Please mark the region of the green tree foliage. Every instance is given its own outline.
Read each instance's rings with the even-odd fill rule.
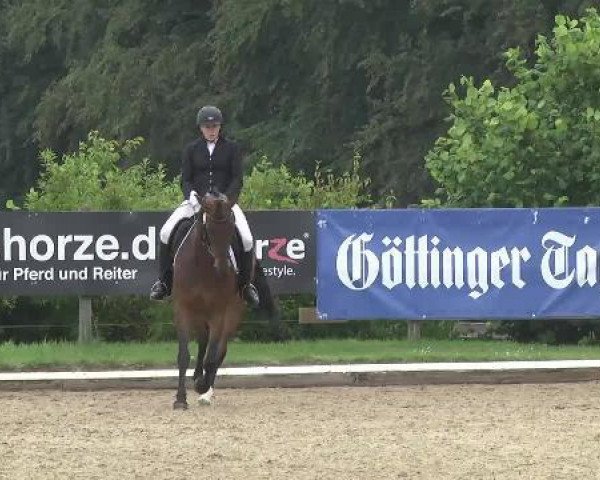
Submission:
[[[264,156],[244,180],[244,186],[239,203],[248,209],[297,209],[338,208],[364,206],[372,203],[368,190],[370,179],[361,177],[360,166],[360,157],[355,156],[351,170],[338,175],[328,172],[323,172],[318,164],[312,179],[308,179],[301,175],[294,175],[285,165],[275,166]]]
[[[448,112],[438,93],[465,70],[477,78],[489,77],[503,79],[505,75],[499,54],[507,44],[520,45],[528,49],[537,31],[547,30],[557,8],[576,9],[582,2],[486,1],[434,0],[414,2],[391,0],[335,0],[324,2],[297,0],[258,0],[242,4],[234,0],[223,0],[216,10],[214,36],[215,60],[213,77],[227,87],[224,101],[235,118],[237,134],[247,142],[257,157],[264,154],[273,159],[280,159],[296,170],[313,171],[315,160],[323,160],[327,166],[339,170],[354,148],[363,156],[365,170],[373,180],[372,191],[378,199],[393,188],[401,206],[416,201],[431,188],[423,157],[437,136],[443,132],[443,119]]]
[[[222,104],[231,134],[242,143],[252,162],[266,155],[276,165],[285,164],[293,172],[304,171],[312,176],[318,163],[336,173],[344,171],[355,150],[361,152],[363,168],[373,181],[369,188],[377,200],[393,188],[400,206],[415,202],[432,189],[422,158],[443,130],[447,108],[438,94],[462,73],[503,82],[507,77],[499,53],[511,44],[529,51],[537,32],[548,32],[556,12],[575,13],[594,0],[497,0],[425,0],[419,1],[379,0],[255,0],[251,1],[139,0],[74,2],[66,0],[0,0],[0,146],[0,201],[17,196],[31,186],[37,175],[36,151],[48,147],[60,154],[74,150],[90,129],[120,140],[141,136],[147,140],[141,148],[148,157],[163,159],[170,174],[177,174],[181,148],[194,134],[194,111],[205,102]]]
[[[108,140],[100,136],[98,132],[92,131],[76,152],[64,155],[61,159],[52,150],[44,150],[41,154],[43,169],[37,184],[37,188],[32,188],[25,198],[24,207],[31,211],[116,211],[139,210],[159,210],[170,209],[181,200],[180,186],[177,180],[167,181],[163,166],[151,167],[147,158],[124,169],[123,166],[142,143],[142,139],[138,138],[124,141]]]
[[[64,74],[64,57],[52,48],[39,48],[39,55],[28,55],[25,50],[25,44],[11,40],[14,19],[8,13],[15,2],[0,0],[0,73],[0,137],[0,204],[4,205],[6,199],[20,196],[34,182],[38,172],[36,159],[37,147],[33,127],[36,117],[36,108],[45,91],[54,80]],[[28,29],[27,40],[32,39],[46,33]]]
[[[472,78],[461,78],[463,90],[459,91],[452,83],[446,93],[446,98],[452,108],[452,125],[445,136],[439,138],[426,160],[430,173],[441,185],[439,201],[447,206],[529,206],[598,205],[600,201],[600,55],[600,17],[592,8],[581,20],[571,19],[561,15],[557,16],[552,38],[538,36],[534,62],[528,63],[519,49],[510,49],[506,54],[508,68],[517,80],[513,87],[496,87],[487,79],[478,88]]]
[[[44,78],[41,95],[36,89],[36,104],[27,106],[35,116],[31,119],[29,132],[41,145],[61,152],[73,150],[88,131],[96,129],[121,140],[141,136],[147,140],[143,147],[150,157],[166,159],[170,173],[176,174],[180,148],[194,133],[192,119],[198,106],[212,98],[208,88],[211,55],[204,41],[212,26],[209,12],[211,7],[209,1],[179,0],[162,1],[128,0],[121,2],[106,2],[98,0],[75,3],[65,0],[29,0],[22,2],[11,2],[4,9],[6,40],[32,78]],[[65,69],[43,70],[50,52],[50,62],[56,57]]]

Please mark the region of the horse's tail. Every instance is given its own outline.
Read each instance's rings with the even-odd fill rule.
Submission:
[[[254,284],[258,291],[260,300],[258,307],[258,312],[265,315],[274,336],[278,340],[284,340],[287,336],[284,326],[281,320],[280,310],[271,290],[263,269],[258,259],[256,259],[256,263],[254,279]]]
[[[262,267],[259,260],[256,259],[255,273],[254,284],[258,291],[260,299],[258,309],[266,314],[270,317],[274,316],[278,314],[278,309]]]

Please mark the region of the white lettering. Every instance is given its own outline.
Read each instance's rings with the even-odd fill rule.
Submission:
[[[551,287],[555,289],[562,289],[568,287],[571,283],[574,277],[574,271],[569,271],[568,256],[569,248],[573,246],[575,242],[575,236],[571,237],[555,231],[552,231],[545,234],[542,239],[542,245],[546,251],[542,257],[541,268],[542,279]]]
[[[258,260],[262,260],[264,255],[264,249],[268,247],[270,241],[266,240],[256,240],[255,244],[255,248],[256,254]]]
[[[64,281],[65,280],[73,280],[84,281],[88,279],[88,268],[86,267],[82,269],[67,270],[63,269],[59,270],[58,275],[59,279]]]
[[[598,252],[589,246],[586,246],[576,252],[576,261],[577,283],[581,288],[585,285],[594,286],[597,284],[598,265]]]
[[[28,267],[17,267],[13,269],[13,280],[15,281],[19,280],[23,281],[27,281],[35,283],[41,280],[50,281],[54,281],[54,268],[50,268],[46,270],[35,270]]]
[[[410,236],[406,239],[405,256],[405,284],[410,290],[416,286],[415,275],[415,253],[416,255],[415,246],[415,236]]]
[[[15,242],[18,247],[18,260],[22,261],[26,260],[26,241],[22,236],[18,235],[12,236],[10,228],[4,228],[3,231],[4,243],[3,247],[4,251],[4,261],[12,261],[12,246]]]
[[[465,252],[459,247],[445,248],[440,252],[440,239],[436,236],[408,236],[404,241],[398,236],[393,237],[385,236],[381,241],[385,248],[379,256],[366,245],[373,240],[374,234],[363,233],[349,236],[343,241],[338,250],[336,264],[338,278],[350,290],[363,290],[371,287],[378,278],[383,286],[390,290],[400,285],[412,290],[417,285],[423,289],[429,287],[464,288],[466,279],[469,290],[468,296],[476,301],[489,291],[490,285],[501,290],[508,282],[522,289],[525,284],[521,272],[521,264],[529,260],[531,255],[527,248],[514,247],[510,251],[505,247],[489,252],[480,247]]]
[[[443,283],[446,288],[450,288],[454,286],[460,290],[464,285],[464,268],[463,270],[464,255],[462,249],[457,247],[452,250],[449,248],[444,249],[443,254]]]
[[[66,255],[65,253],[67,244],[72,242],[73,240],[73,236],[71,235],[65,235],[67,236],[60,235],[58,238],[58,260],[64,260],[66,259]]]
[[[92,280],[98,280],[113,281],[135,279],[138,270],[119,267],[115,267],[106,269],[102,267],[93,267]]]
[[[156,253],[155,249],[156,241],[156,227],[152,226],[148,228],[148,234],[140,234],[135,237],[132,243],[132,252],[134,257],[138,260],[152,260],[156,258]],[[146,252],[144,253],[141,252],[141,246],[144,242],[146,245]]]
[[[94,259],[93,253],[85,253],[86,251],[91,245],[93,241],[93,235],[74,235],[74,242],[81,242],[79,246],[74,253],[73,260],[78,261],[90,261]]]
[[[503,288],[505,284],[501,277],[501,273],[502,269],[510,264],[510,258],[506,248],[504,247],[499,250],[492,252],[491,257],[491,284],[499,289]]]
[[[102,235],[97,239],[96,244],[96,254],[99,259],[109,261],[115,259],[119,254],[119,243],[117,239],[112,235]]]
[[[526,285],[526,284],[521,275],[521,261],[526,262],[531,259],[531,254],[527,248],[519,249],[516,247],[511,248],[511,263],[512,267],[511,272],[511,278],[513,285],[521,289]]]
[[[288,257],[294,260],[300,260],[305,258],[305,244],[303,240],[297,239],[291,239],[288,243],[286,248],[286,252]]]
[[[291,266],[285,265],[280,267],[276,266],[270,267],[263,267],[263,271],[266,277],[274,277],[279,279],[283,277],[293,276],[297,275],[295,271]]]
[[[418,270],[418,283],[421,288],[425,288],[429,285],[428,272],[428,239],[427,235],[419,237],[418,242],[417,256]]]
[[[336,266],[338,277],[346,287],[352,290],[363,290],[371,286],[377,277],[379,270],[379,262],[376,256],[372,251],[365,249],[365,244],[373,238],[373,234],[369,234],[363,233],[355,239],[355,235],[350,236],[343,242],[338,251]],[[348,262],[348,256],[350,256],[350,262]]]
[[[479,247],[467,253],[467,266],[468,282],[469,286],[472,290],[468,295],[475,300],[479,298],[488,291],[488,285],[487,252]],[[474,290],[479,287],[479,291]]]
[[[97,237],[91,234],[63,235],[52,236],[45,234],[34,235],[30,237],[14,234],[10,227],[4,227],[2,231],[3,237],[0,243],[0,259],[6,262],[15,261],[25,261],[29,259],[40,262],[47,262],[54,259],[59,261],[72,260],[77,262],[98,260],[105,261],[113,261],[117,259],[128,260],[130,255],[129,251],[120,252],[120,243],[117,236],[110,234],[102,234]],[[150,226],[147,231],[134,237],[131,244],[131,250],[136,260],[154,260],[156,256],[155,248],[156,227]],[[287,247],[293,256],[299,258],[304,256],[304,244],[295,242]]]
[[[31,256],[34,260],[41,261],[46,261],[50,259],[54,254],[54,242],[49,236],[45,235],[37,235],[30,241],[30,252]],[[40,243],[45,243],[45,253],[41,254],[38,247]]]
[[[401,241],[398,236],[391,240],[387,236],[383,239],[383,243],[386,247],[393,243],[394,246],[382,254],[382,260],[381,264],[382,268],[382,282],[384,286],[390,290],[396,286],[402,283],[403,258],[402,254],[398,249],[401,243]]]

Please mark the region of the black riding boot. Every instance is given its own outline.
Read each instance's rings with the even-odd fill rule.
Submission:
[[[173,272],[172,271],[172,265],[173,261],[171,257],[170,246],[163,243],[164,242],[159,242],[160,246],[159,251],[159,279],[154,284],[151,289],[150,298],[154,300],[161,300],[167,297],[171,294]]]
[[[248,305],[255,308],[258,307],[260,301],[258,292],[255,286],[251,282],[252,269],[254,260],[254,250],[247,252],[242,252],[241,257],[240,274],[239,282],[242,296]]]

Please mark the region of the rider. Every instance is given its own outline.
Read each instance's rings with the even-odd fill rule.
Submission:
[[[180,204],[165,223],[160,232],[159,271],[159,278],[151,288],[150,299],[161,300],[170,295],[172,284],[172,273],[173,260],[169,245],[171,235],[178,223],[185,218],[190,218],[200,210],[200,199],[209,191],[215,188],[227,196],[234,214],[236,227],[242,240],[243,250],[240,263],[240,283],[244,300],[255,308],[259,302],[258,292],[251,282],[252,267],[254,259],[254,241],[246,217],[237,203],[243,184],[243,173],[241,155],[237,144],[223,136],[220,131],[223,120],[222,112],[216,106],[204,106],[198,111],[196,121],[201,133],[200,137],[185,147],[182,158],[182,189],[185,200]]]

